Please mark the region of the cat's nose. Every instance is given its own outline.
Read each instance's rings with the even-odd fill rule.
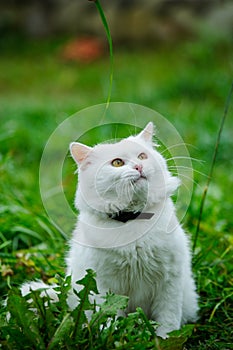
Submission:
[[[142,165],[138,165],[138,164],[134,166],[134,170],[135,168],[141,175],[143,167]]]

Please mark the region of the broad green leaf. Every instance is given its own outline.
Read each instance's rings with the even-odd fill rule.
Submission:
[[[57,275],[55,276],[58,283],[58,286],[53,289],[59,293],[57,294],[62,307],[66,308],[67,306],[67,300],[68,294],[70,290],[71,286],[71,276],[67,276],[65,279],[65,281],[61,276]]]
[[[118,311],[126,308],[128,303],[128,297],[119,295],[112,294],[108,294],[104,297],[105,301],[100,307],[100,310],[92,315],[92,317],[90,325],[92,327],[97,323],[103,323],[107,321],[108,317],[116,317]]]
[[[88,289],[88,291],[92,291],[97,294],[98,294],[98,291],[95,278],[96,277],[96,273],[92,270],[91,269],[87,269],[86,272],[87,272],[85,276],[80,280],[75,283],[81,285],[82,285]],[[82,290],[81,293],[83,290],[82,288]]]
[[[159,349],[164,350],[182,350],[184,345],[188,339],[192,334],[194,327],[194,325],[190,324],[189,324],[182,327],[181,330],[171,332],[168,339],[164,340],[160,338],[157,338],[157,343],[159,347]]]

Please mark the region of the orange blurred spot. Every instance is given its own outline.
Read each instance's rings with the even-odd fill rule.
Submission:
[[[103,43],[100,39],[94,38],[78,38],[80,39],[75,39],[69,42],[64,48],[62,54],[63,59],[67,60],[68,61],[77,61],[87,63],[89,63],[97,60],[104,55],[105,49]]]

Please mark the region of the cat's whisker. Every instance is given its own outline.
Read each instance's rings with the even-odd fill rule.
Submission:
[[[129,204],[132,200],[133,196],[133,192],[131,188],[130,183],[128,187],[127,185],[127,201]]]
[[[136,193],[135,182],[134,181],[130,181],[130,184],[132,188],[134,193]]]
[[[178,169],[176,168],[186,169],[195,170],[191,167],[180,165],[169,165],[168,168],[171,169],[171,168]]]
[[[192,172],[197,173],[207,178],[208,176],[209,175],[205,174],[204,173],[197,170],[193,168],[180,165],[178,166],[170,166],[168,167],[169,171],[171,169],[180,169],[178,168],[182,169],[186,169],[189,170],[187,169],[194,171]]]
[[[114,178],[112,184],[111,183],[110,187],[120,184],[122,184],[124,181],[124,179],[120,178],[118,176]]]
[[[159,153],[163,155],[165,152],[177,147],[184,146],[191,147],[195,149],[197,149],[197,147],[191,144],[187,143],[183,143],[185,142],[181,143],[175,144],[165,148],[162,152]]]
[[[184,174],[173,174],[179,178],[183,178],[182,177],[188,180],[193,183],[197,186],[200,186],[201,187],[199,183],[192,178]],[[182,181],[182,186],[186,186],[185,185]]]
[[[132,189],[134,195],[135,194],[137,193],[135,186],[135,182],[134,181],[130,181],[130,185]]]
[[[182,178],[186,179],[186,180],[190,181],[191,184],[196,184],[194,185],[198,186],[198,183],[196,181],[189,177],[184,175],[182,175],[178,178],[181,180],[181,186],[179,187],[182,187],[186,189],[186,190],[190,192],[190,185],[186,184],[183,180],[182,182]]]
[[[110,189],[116,185],[116,183],[114,183],[110,184],[103,192],[103,195],[105,195]]]
[[[166,161],[170,161],[170,160],[174,161],[176,159],[184,159],[184,160],[186,159],[192,161],[196,161],[200,163],[206,163],[204,162],[206,161],[202,160],[196,158],[185,156],[173,156],[175,157],[167,158]]]
[[[118,179],[116,180],[109,185],[103,192],[103,195],[106,195],[107,192],[111,190],[111,189],[116,187],[120,182],[120,180]]]
[[[134,191],[133,193],[133,191],[131,182],[129,182],[127,187],[127,194],[128,198],[127,198],[130,202],[132,199]]]

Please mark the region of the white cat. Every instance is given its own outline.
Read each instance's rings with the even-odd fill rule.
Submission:
[[[158,322],[157,335],[166,338],[169,332],[180,328],[183,323],[196,320],[198,308],[197,301],[197,296],[191,270],[191,256],[189,248],[189,241],[177,219],[174,206],[170,197],[178,187],[180,181],[169,173],[165,160],[155,149],[153,142],[153,124],[149,123],[141,133],[113,144],[100,144],[92,148],[79,143],[71,143],[70,148],[71,154],[78,165],[79,181],[75,202],[76,206],[79,211],[78,221],[70,243],[70,248],[67,258],[67,275],[72,274],[72,285],[74,289],[79,287],[75,282],[83,277],[87,269],[93,269],[97,274],[97,287],[103,297],[109,290],[115,293],[129,296],[129,304],[126,313],[134,311],[139,305],[149,318]],[[75,307],[78,299],[71,293],[68,302],[71,308]]]

